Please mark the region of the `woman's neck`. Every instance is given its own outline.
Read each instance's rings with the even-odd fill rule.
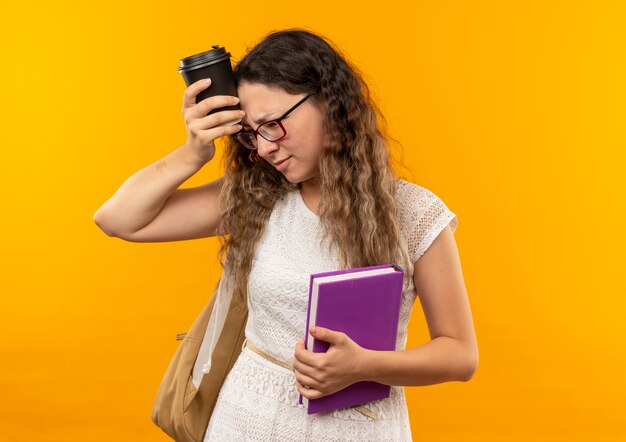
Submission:
[[[319,179],[314,178],[299,184],[300,193],[305,203],[310,210],[318,215],[318,207],[320,202],[321,194],[321,188],[319,183]]]

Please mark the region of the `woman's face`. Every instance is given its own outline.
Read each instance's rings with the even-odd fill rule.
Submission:
[[[323,131],[324,113],[312,102],[314,97],[310,97],[287,116],[281,122],[286,131],[285,137],[277,141],[268,141],[261,136],[257,136],[258,150],[258,155],[268,162],[285,176],[287,180],[293,183],[316,182],[319,176],[319,159],[323,144]],[[245,114],[242,123],[246,130],[255,129],[264,122],[278,118],[307,95],[305,94],[292,95],[279,88],[255,83],[244,82],[238,88],[238,95],[240,99],[240,105]]]

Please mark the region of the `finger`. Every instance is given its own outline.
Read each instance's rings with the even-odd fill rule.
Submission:
[[[237,133],[241,130],[241,124],[229,124],[227,125],[223,125],[212,128],[205,131],[199,131],[202,132],[206,132],[207,139],[216,139],[224,136],[233,135]]]
[[[234,135],[240,131],[241,127],[239,124],[234,124],[232,125],[224,125],[216,127],[206,130],[194,130],[191,132],[195,143],[202,145],[209,145],[215,140],[222,137]]]
[[[233,106],[239,103],[239,98],[234,96],[226,95],[216,95],[205,99],[198,103],[198,111],[202,114],[199,116],[203,116],[216,109],[229,106]]]
[[[220,125],[241,123],[242,119],[246,112],[239,110],[229,110],[227,111],[222,111],[209,115],[194,122],[194,124],[198,124],[198,127],[205,129],[218,126]]]
[[[313,367],[315,366],[321,354],[319,355],[304,348],[302,341],[301,341],[296,345],[296,349],[294,353],[294,357],[300,362],[308,366]]]
[[[335,345],[341,343],[344,339],[346,335],[344,333],[331,330],[323,327],[316,326],[310,328],[310,334],[316,339],[324,341]]]
[[[315,367],[307,365],[296,359],[295,359],[293,363],[294,371],[297,375],[297,373],[301,373],[307,376],[314,376],[317,370]]]
[[[309,376],[304,375],[300,372],[296,373],[296,381],[298,382],[306,388],[311,389],[317,389],[321,387],[321,384],[313,378]]]
[[[307,398],[308,399],[316,399],[323,396],[323,394],[319,391],[312,388],[308,388],[298,382],[296,382],[298,391],[302,396]]]
[[[184,93],[183,100],[183,109],[197,105],[196,104],[196,96],[202,91],[209,87],[211,83],[211,79],[201,79],[192,84],[188,86]]]
[[[187,121],[202,118],[208,115],[212,110],[220,108],[233,106],[240,102],[238,97],[226,95],[216,95],[205,99],[196,105],[189,107],[183,107],[183,114]]]
[[[234,133],[230,130],[224,131],[223,130],[213,131],[223,126],[233,125],[237,127],[232,129],[237,133],[242,130],[240,111],[223,111],[208,116],[199,120],[194,120],[188,123],[188,131],[195,136],[206,137],[213,135],[213,137],[219,137],[226,133],[230,135]]]

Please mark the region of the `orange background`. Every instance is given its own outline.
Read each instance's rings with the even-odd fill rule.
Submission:
[[[184,83],[177,69],[179,60],[221,43],[238,59],[269,31],[289,27],[305,27],[330,37],[364,73],[387,118],[391,135],[399,140],[410,179],[436,193],[459,218],[457,240],[479,341],[480,364],[473,380],[406,389],[415,441],[625,440],[625,291],[623,273],[624,158],[626,5],[621,1],[428,1],[372,3],[327,1],[217,2],[57,2],[6,3],[0,19],[2,128],[0,172],[2,240],[0,332],[0,441],[165,441],[169,439],[150,420],[151,406],[161,377],[177,345],[175,334],[186,330],[208,298],[219,275],[216,239],[141,245],[107,237],[91,220],[96,210],[131,174],[183,144],[187,138],[181,112]],[[419,308],[411,320],[410,347],[424,343],[429,337]],[[216,160],[182,186],[195,186],[220,176]]]

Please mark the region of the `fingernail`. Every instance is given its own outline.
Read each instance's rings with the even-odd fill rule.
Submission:
[[[239,102],[239,98],[237,97],[233,97],[233,101],[234,103],[238,103]]]
[[[211,79],[209,78],[208,78],[204,80],[203,83],[205,85],[207,85],[211,83]]]

